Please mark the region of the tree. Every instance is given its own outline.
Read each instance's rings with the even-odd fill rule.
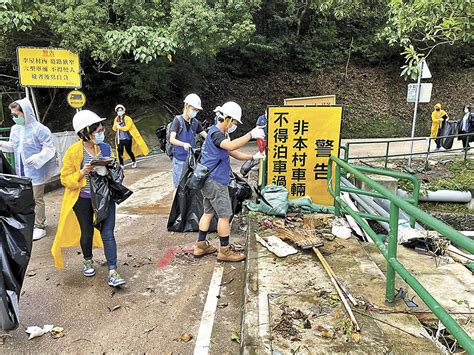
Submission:
[[[474,37],[474,0],[413,0],[409,1],[397,0],[391,0],[390,5],[389,19],[387,25],[382,34],[391,45],[401,45],[404,49],[403,54],[407,62],[402,68],[402,76],[416,78],[418,74],[418,64],[421,59],[429,56],[436,47],[443,45],[450,45],[471,43]]]

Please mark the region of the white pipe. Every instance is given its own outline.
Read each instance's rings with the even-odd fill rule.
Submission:
[[[467,203],[471,201],[472,195],[470,191],[443,190],[436,191],[427,191],[426,195],[419,195],[419,202],[442,202],[463,203]],[[405,198],[410,196],[406,191],[399,189],[397,191],[397,195],[401,197],[405,197]]]

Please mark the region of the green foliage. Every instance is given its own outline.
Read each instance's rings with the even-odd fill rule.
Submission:
[[[402,73],[405,78],[413,78],[420,56],[428,57],[435,48],[440,45],[453,45],[459,43],[471,43],[474,38],[474,0],[421,0],[413,1],[391,0],[389,7],[390,11],[386,28],[381,33],[382,37],[386,39],[390,45],[403,46],[406,50],[401,54],[407,56],[408,62]]]

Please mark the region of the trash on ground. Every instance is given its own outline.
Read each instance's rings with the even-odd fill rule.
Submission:
[[[46,325],[42,328],[37,326],[30,326],[26,329],[26,333],[27,333],[30,335],[28,339],[29,340],[33,339],[34,338],[39,337],[43,335],[52,331],[54,327],[54,325]]]
[[[344,239],[348,239],[351,237],[352,233],[351,234],[351,229],[348,223],[344,218],[340,217],[339,218],[335,218],[331,223],[332,224],[332,228],[331,230],[332,234],[339,238]]]
[[[50,333],[52,338],[57,339],[63,337],[64,337],[64,329],[61,327],[54,327],[51,331]]]
[[[298,253],[298,250],[297,250],[283,241],[278,237],[275,236],[261,237],[256,233],[256,240],[271,252],[279,257],[286,257],[286,256]]]
[[[235,341],[239,344],[241,343],[241,339],[239,334],[235,332],[232,332],[231,336],[230,337],[231,341]]]
[[[193,335],[189,333],[184,333],[178,338],[174,339],[175,341],[184,342],[186,343],[192,340],[193,339]]]

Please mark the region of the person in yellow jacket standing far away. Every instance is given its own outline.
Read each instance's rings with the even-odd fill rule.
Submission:
[[[437,139],[436,138],[440,136],[441,136],[441,131],[443,124],[443,120],[448,120],[449,118],[446,112],[441,108],[441,104],[437,103],[434,107],[434,111],[433,111],[431,116],[432,120],[431,130],[430,134],[430,138],[434,139],[436,139],[436,145],[436,150],[434,151],[439,151],[441,147],[441,139]]]
[[[127,115],[125,115],[125,107],[119,103],[115,108],[117,115],[114,120],[113,130],[116,132],[115,142],[117,154],[119,158],[120,165],[124,165],[124,160],[132,159],[132,168],[136,168],[136,157],[141,155],[145,156],[149,154],[149,149],[141,136],[132,119]]]
[[[74,130],[81,140],[70,146],[64,157],[60,177],[61,183],[65,188],[57,231],[51,251],[57,268],[64,268],[64,263],[62,258],[61,249],[67,247],[76,247],[80,245],[84,259],[83,264],[83,275],[90,278],[95,275],[92,254],[93,247],[103,247],[109,270],[108,279],[108,285],[115,287],[125,284],[125,280],[117,273],[117,247],[114,234],[115,224],[115,213],[116,209],[114,201],[110,205],[108,215],[100,226],[100,230],[93,226],[94,213],[91,197],[90,172],[95,171],[98,175],[107,175],[107,166],[94,166],[93,161],[110,159],[113,155],[110,145],[104,143],[105,136],[102,124],[103,119],[93,112],[88,110],[82,110],[75,114],[73,121]]]

